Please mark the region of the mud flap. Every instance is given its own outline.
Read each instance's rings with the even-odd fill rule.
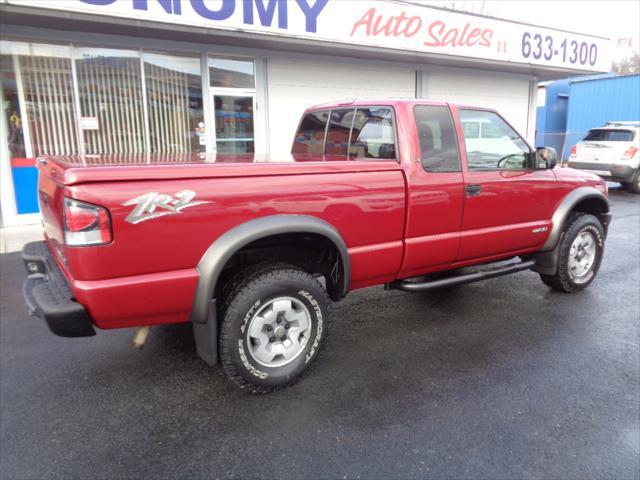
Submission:
[[[536,263],[531,270],[546,275],[555,275],[557,271],[559,259],[560,246],[564,237],[564,231],[560,237],[556,245],[552,250],[536,253],[534,257]]]
[[[209,365],[214,366],[218,363],[217,326],[216,299],[210,301],[209,310],[206,323],[200,323],[192,322],[197,354]]]

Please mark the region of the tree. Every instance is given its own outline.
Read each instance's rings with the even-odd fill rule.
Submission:
[[[623,59],[618,62],[613,62],[612,71],[618,74],[623,75],[636,74],[640,73],[640,50],[635,50],[627,57]]]

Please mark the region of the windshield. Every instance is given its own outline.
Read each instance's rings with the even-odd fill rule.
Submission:
[[[586,141],[618,141],[625,142],[632,141],[634,137],[634,133],[629,130],[598,129],[594,129],[589,131],[589,132],[583,140]]]

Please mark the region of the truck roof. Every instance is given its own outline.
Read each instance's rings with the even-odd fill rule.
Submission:
[[[494,109],[475,105],[458,104],[453,102],[449,102],[442,100],[436,100],[420,99],[404,97],[393,97],[379,98],[357,98],[338,100],[315,105],[306,109],[306,111],[311,111],[325,109],[340,108],[352,106],[388,106],[411,105],[433,105],[437,106],[450,105],[455,105],[459,107],[470,108],[481,108],[484,110],[494,111]]]

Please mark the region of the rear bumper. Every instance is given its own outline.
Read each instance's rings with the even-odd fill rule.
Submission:
[[[629,165],[623,164],[608,164],[597,162],[569,161],[568,164],[569,167],[589,172],[597,175],[607,180],[619,182],[631,182],[637,169]]]
[[[45,241],[27,243],[22,250],[22,256],[28,275],[23,285],[23,293],[28,313],[44,319],[49,328],[54,334],[64,337],[79,337],[92,336],[96,334],[91,318],[84,307],[73,300],[72,292],[54,257],[50,251]]]

